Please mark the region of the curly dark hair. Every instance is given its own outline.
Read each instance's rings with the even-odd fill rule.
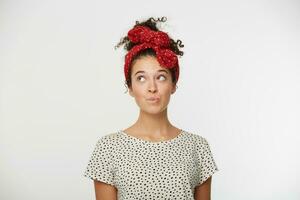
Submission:
[[[160,31],[157,27],[157,22],[166,22],[168,18],[164,17],[158,18],[156,19],[152,17],[151,17],[146,20],[141,22],[137,21],[133,28],[137,26],[145,26],[149,28],[154,31]],[[176,41],[171,38],[170,39],[170,48],[176,55],[183,56],[184,52],[179,49],[180,48],[184,47],[181,40],[176,40]],[[115,47],[115,49],[120,47],[120,46],[124,45],[124,48],[127,52],[131,50],[136,44],[131,42],[128,37],[129,36],[124,36],[126,37],[121,38],[119,42]],[[155,52],[152,48],[148,48],[141,51],[136,55],[134,57],[132,60],[132,64],[136,60],[144,56],[150,56],[157,57]],[[129,69],[129,76],[128,80],[125,80],[125,85],[130,88],[131,86],[131,66]],[[175,83],[176,81],[175,71],[174,68],[170,68],[172,69],[167,69],[171,72],[172,78],[172,82]]]

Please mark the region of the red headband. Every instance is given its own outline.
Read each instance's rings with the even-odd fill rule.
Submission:
[[[158,61],[162,67],[169,68],[169,69],[175,67],[175,71],[176,81],[177,82],[179,75],[179,68],[177,55],[170,49],[170,39],[168,35],[164,32],[160,31],[154,31],[147,27],[143,26],[136,26],[128,32],[128,37],[130,41],[137,44],[127,53],[125,57],[125,61],[124,72],[126,80],[128,79],[129,74],[128,74],[131,62],[134,56],[140,51],[148,48],[152,48],[156,52],[156,56]]]

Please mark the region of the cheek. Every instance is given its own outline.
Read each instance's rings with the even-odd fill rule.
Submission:
[[[133,89],[133,93],[136,99],[137,98],[138,99],[143,97],[144,95],[144,88],[140,86],[135,85],[131,88]]]
[[[170,85],[166,85],[162,87],[161,88],[161,93],[165,95],[170,95],[172,92],[172,87]]]

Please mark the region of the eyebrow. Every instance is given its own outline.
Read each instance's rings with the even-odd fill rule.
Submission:
[[[168,71],[164,70],[165,69],[161,69],[157,71],[160,72],[166,72],[168,75]],[[137,71],[134,75],[134,76],[138,74],[139,73],[145,73],[145,71]]]

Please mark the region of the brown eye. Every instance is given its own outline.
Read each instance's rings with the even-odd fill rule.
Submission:
[[[138,75],[137,80],[140,81],[140,78],[145,78],[143,76],[139,76]]]

